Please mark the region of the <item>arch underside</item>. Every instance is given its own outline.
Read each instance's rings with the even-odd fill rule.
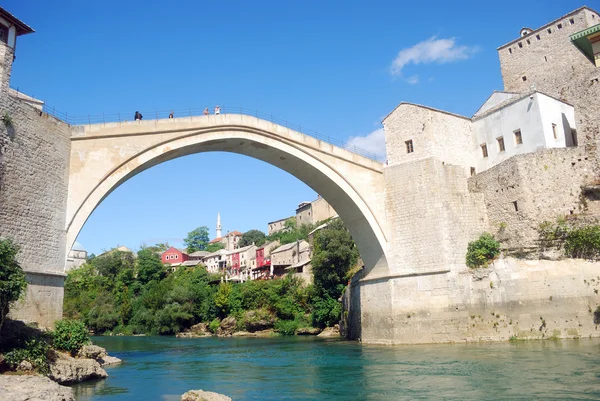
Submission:
[[[158,164],[180,157],[197,153],[216,151],[235,153],[251,157],[266,162],[291,174],[309,186],[331,204],[350,231],[360,252],[365,265],[365,275],[376,272],[376,275],[384,275],[389,271],[385,251],[385,236],[369,206],[356,189],[333,167],[315,156],[316,151],[309,148],[304,149],[294,144],[246,131],[228,131],[197,132],[146,148],[135,154],[119,165],[112,167],[81,203],[68,223],[67,232],[67,247],[71,247],[81,229],[95,208],[117,187],[135,175]],[[78,188],[69,188],[75,193]]]

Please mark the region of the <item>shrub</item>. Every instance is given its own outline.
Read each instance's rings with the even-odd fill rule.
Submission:
[[[71,355],[75,355],[83,345],[90,343],[89,335],[84,323],[76,320],[61,320],[56,322],[56,327],[53,333],[53,343],[54,347],[60,350],[68,351]]]
[[[25,280],[25,275],[16,260],[16,256],[19,250],[18,246],[13,243],[11,239],[0,239],[0,330],[5,318],[9,311],[9,305],[20,298],[26,288],[27,284]]]
[[[278,332],[284,335],[294,335],[298,329],[301,325],[301,322],[297,320],[278,320],[274,325],[274,329]]]
[[[217,318],[215,318],[215,319],[211,321],[208,328],[214,334],[216,334],[218,329],[220,326],[220,320]]]
[[[341,316],[342,306],[340,302],[326,295],[324,298],[315,297],[314,301],[313,320],[313,324],[317,327],[331,327],[340,322]]]
[[[572,258],[582,258],[592,260],[598,260],[600,257],[600,226],[587,226],[586,227],[573,229],[567,234],[565,242],[565,253]]]
[[[472,268],[482,267],[487,267],[489,262],[499,255],[500,251],[500,245],[491,234],[485,232],[475,241],[469,242],[466,257],[466,265]]]
[[[50,350],[49,344],[41,338],[30,338],[25,343],[23,348],[16,348],[10,351],[5,354],[5,361],[11,368],[15,369],[23,360],[30,362],[37,371],[42,374],[47,374],[49,371],[48,354]]]

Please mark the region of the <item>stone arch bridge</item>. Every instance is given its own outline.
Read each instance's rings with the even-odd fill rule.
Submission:
[[[154,120],[93,124],[77,127],[77,131],[71,138],[71,146],[66,217],[67,252],[73,244],[86,221],[94,210],[113,190],[133,176],[153,166],[178,157],[200,152],[223,151],[241,154],[261,160],[284,170],[301,180],[325,198],[336,210],[351,232],[365,263],[365,271],[369,274],[386,275],[388,271],[386,222],[385,218],[383,164],[274,123],[251,116],[240,114],[221,114],[204,116]]]

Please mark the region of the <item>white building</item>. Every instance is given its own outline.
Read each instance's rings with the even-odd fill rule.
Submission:
[[[494,92],[475,114],[472,118],[462,116],[424,106],[407,103],[402,103],[384,119],[383,124],[386,131],[386,146],[389,165],[435,157],[446,163],[462,166],[472,175],[486,170],[517,154],[530,153],[543,149],[577,146],[577,134],[573,106],[560,100],[537,91],[533,90],[525,93]]]
[[[202,261],[206,268],[209,273],[218,273],[222,271],[226,268],[227,264],[227,257],[229,252],[224,249],[222,249],[215,252],[209,254],[203,257]]]
[[[79,242],[75,242],[68,254],[65,269],[67,271],[77,268],[87,261],[87,252],[84,248]]]

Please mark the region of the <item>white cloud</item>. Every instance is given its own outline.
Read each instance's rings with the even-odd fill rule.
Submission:
[[[349,151],[356,151],[359,153],[367,152],[374,155],[379,159],[384,159],[386,155],[385,142],[385,136],[383,127],[372,132],[365,136],[350,137],[345,146]]]
[[[419,78],[418,75],[414,75],[407,78],[406,79],[407,83],[412,84],[417,84],[419,82]]]
[[[457,45],[455,38],[442,39],[438,39],[434,36],[411,47],[401,50],[390,66],[390,72],[392,76],[402,76],[402,71],[404,67],[410,64],[414,65],[435,63],[440,64],[454,62],[467,59],[477,52],[478,48],[474,46]],[[418,76],[414,75],[406,79],[408,83],[413,84],[418,83]]]

